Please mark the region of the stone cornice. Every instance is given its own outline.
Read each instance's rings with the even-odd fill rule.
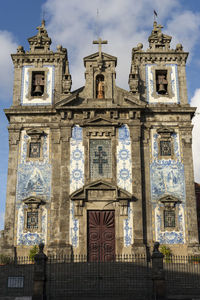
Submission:
[[[40,61],[44,63],[50,63],[57,62],[57,63],[64,60],[67,60],[67,56],[66,53],[59,53],[51,51],[52,52],[47,53],[43,52],[44,53],[21,53],[11,54],[12,59],[14,64],[20,64],[18,63],[25,64],[23,63],[31,64],[35,62]]]
[[[133,53],[132,58],[132,60],[141,62],[150,63],[154,63],[163,61],[166,63],[178,63],[178,64],[182,62],[186,63],[187,58],[189,53],[187,52],[177,52],[174,50],[170,50],[168,51],[164,51],[152,52],[153,51],[142,52],[144,51]]]
[[[195,113],[196,109],[196,107],[190,107],[188,103],[188,105],[179,105],[181,104],[175,105],[161,105],[158,104],[154,105],[149,105],[151,104],[147,105],[145,112],[146,113],[150,112],[151,113],[184,113],[189,113],[193,115]]]

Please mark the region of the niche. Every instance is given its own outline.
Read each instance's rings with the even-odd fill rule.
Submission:
[[[100,74],[96,76],[96,98],[101,99],[105,98],[104,82],[104,76],[101,74]]]

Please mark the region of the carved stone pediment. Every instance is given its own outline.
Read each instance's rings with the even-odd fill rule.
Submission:
[[[84,205],[85,202],[105,201],[110,202],[118,202],[121,207],[122,215],[127,215],[128,202],[133,200],[133,199],[132,195],[128,192],[116,186],[101,180],[98,180],[87,185],[71,194],[70,199],[75,202],[75,215],[82,215],[82,209]]]
[[[170,136],[174,133],[174,129],[166,127],[162,127],[158,129],[157,128],[157,133],[161,135],[162,136]]]
[[[118,122],[114,122],[109,119],[108,119],[104,117],[96,117],[98,118],[94,118],[88,121],[84,122],[83,126],[120,126],[120,123]]]
[[[165,195],[158,200],[162,203],[163,203],[165,207],[175,207],[175,205],[182,202],[181,200],[171,195]]]
[[[117,57],[110,55],[104,52],[102,52],[102,60],[105,61],[114,61],[115,63],[115,67],[117,63]],[[86,65],[86,61],[92,61],[90,62],[94,61],[96,62],[99,57],[99,52],[97,52],[95,53],[90,55],[84,58],[84,64],[86,67],[85,63]]]
[[[44,205],[45,203],[45,201],[37,197],[31,196],[23,200],[23,203],[27,205],[29,206],[27,207],[39,207],[40,205]]]
[[[126,200],[132,201],[132,195],[128,192],[116,186],[101,180],[99,180],[85,186],[77,191],[71,194],[71,200],[74,201],[78,200],[89,201],[100,201],[111,200],[115,201]]]
[[[32,139],[34,137],[38,139],[44,134],[44,131],[39,129],[28,129],[30,130],[26,130],[26,132]]]

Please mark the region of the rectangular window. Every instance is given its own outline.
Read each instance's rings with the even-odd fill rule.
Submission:
[[[91,139],[90,142],[90,178],[97,178],[95,179],[102,178],[111,178],[112,176],[112,163],[111,144],[111,140],[105,139]]]
[[[170,156],[172,155],[171,146],[171,141],[169,140],[161,140],[160,143],[160,156]]]
[[[38,227],[38,212],[27,212],[27,229],[37,229]]]
[[[40,156],[40,149],[41,143],[39,142],[30,142],[29,147],[29,157],[32,158],[39,158]]]
[[[169,228],[175,227],[175,211],[173,210],[164,210],[164,226],[165,228],[167,227],[171,227]]]

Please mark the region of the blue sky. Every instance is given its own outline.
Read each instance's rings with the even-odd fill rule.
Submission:
[[[146,50],[148,46],[147,39],[151,32],[153,21],[153,10],[157,10],[158,16],[157,22],[164,25],[163,32],[172,36],[172,49],[178,43],[182,43],[185,51],[190,51],[187,67],[187,76],[188,98],[192,105],[197,106],[200,113],[200,81],[199,77],[200,63],[200,1],[192,0],[139,0],[42,0],[31,1],[23,0],[16,1],[8,0],[1,3],[0,18],[0,129],[1,144],[0,151],[0,229],[3,229],[3,216],[5,208],[8,154],[8,137],[7,128],[8,124],[2,108],[9,108],[12,102],[12,88],[13,68],[10,53],[16,53],[17,45],[22,45],[28,50],[27,38],[36,34],[36,28],[40,23],[44,12],[48,34],[52,39],[52,49],[55,50],[57,44],[61,44],[68,49],[69,61],[73,84],[72,90],[84,85],[84,76],[83,57],[97,51],[96,46],[92,45],[92,41],[99,31],[103,39],[108,39],[108,45],[103,46],[103,51],[118,57],[117,78],[117,84],[122,87],[128,89],[128,76],[130,69],[131,49],[141,42]],[[200,148],[200,118],[198,113],[194,120],[193,146],[195,171],[195,180],[200,183],[200,157],[198,153]],[[96,17],[97,7],[99,11],[99,18]]]

